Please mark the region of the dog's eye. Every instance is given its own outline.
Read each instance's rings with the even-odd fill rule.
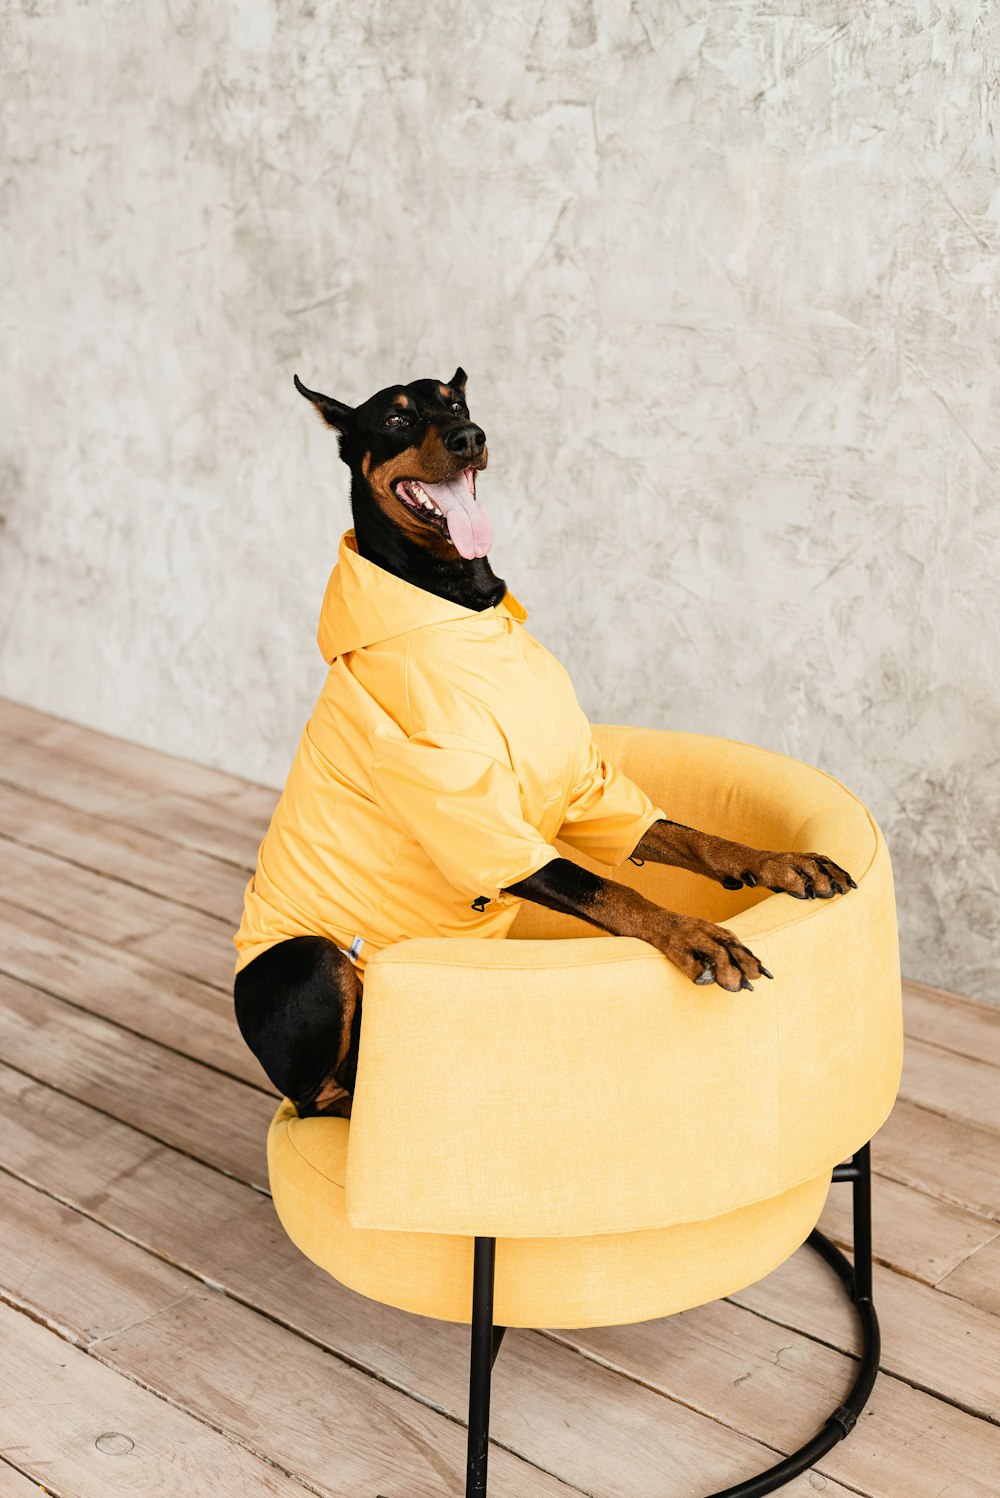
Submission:
[[[459,413],[466,411],[464,403],[456,400],[451,403],[451,408],[454,412]]]
[[[390,427],[403,426],[409,424],[411,418],[407,415],[400,413],[392,413],[385,419],[385,424]]]

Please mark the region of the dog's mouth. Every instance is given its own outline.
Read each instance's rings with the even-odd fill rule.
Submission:
[[[424,521],[448,536],[461,555],[467,559],[485,555],[492,544],[492,530],[488,514],[483,505],[477,501],[475,489],[475,469],[467,466],[444,481],[434,482],[412,478],[400,478],[391,486],[396,497]]]

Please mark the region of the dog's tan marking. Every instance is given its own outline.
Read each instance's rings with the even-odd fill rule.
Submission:
[[[404,393],[398,393],[393,399],[393,404],[402,408],[409,408],[410,404],[409,398]]]
[[[762,850],[668,821],[656,821],[644,834],[632,855],[688,870],[722,882],[727,878],[755,887],[762,886],[774,892],[785,892],[806,899],[811,885],[817,898],[831,898],[835,892],[845,893],[852,883],[851,876],[830,858],[820,854]]]
[[[428,483],[440,482],[454,473],[454,457],[446,452],[441,441],[439,428],[430,426],[419,446],[411,446],[375,468],[363,468],[374,500],[392,521],[410,540],[437,556],[454,558],[454,548],[446,534],[439,532],[420,520],[392,491],[392,485],[397,479],[408,478]]]
[[[371,464],[371,456],[370,452],[366,452],[362,458],[362,471],[365,477],[368,477]]]
[[[329,1112],[335,1116],[350,1117],[352,1095],[332,1079],[323,1086],[315,1101],[316,1108]],[[334,1104],[342,1105],[335,1109]]]
[[[551,870],[558,865],[551,864],[515,885],[514,892],[531,900],[533,880],[539,890],[540,902],[561,908],[616,935],[636,937],[651,944],[695,982],[710,958],[718,985],[732,992],[739,990],[744,975],[748,980],[762,975],[763,970],[757,958],[731,932],[708,921],[667,911],[631,888],[597,875],[593,890],[581,895],[571,890],[560,891]]]
[[[448,387],[444,385],[439,385],[439,392],[442,396],[446,397],[451,393]]]
[[[339,960],[333,974],[337,995],[340,1002],[341,1022],[341,1033],[337,1058],[327,1075],[315,1100],[316,1106],[336,1116],[350,1117],[352,1096],[342,1083],[340,1076],[349,1052],[355,1011],[361,1000],[362,986],[356,970],[352,966],[340,964]]]
[[[598,876],[582,887],[566,877],[572,866],[557,860],[511,887],[517,895],[572,913],[617,935],[637,937],[658,949],[695,982],[714,981],[732,993],[766,973],[761,963],[729,929],[699,918],[666,911],[630,887]],[[729,889],[762,885],[776,893],[787,892],[801,898],[831,898],[857,886],[848,873],[824,854],[761,850],[663,819],[651,824],[630,855],[716,878]]]

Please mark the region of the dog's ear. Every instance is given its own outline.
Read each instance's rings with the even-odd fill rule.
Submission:
[[[460,391],[464,396],[467,380],[466,372],[460,367],[458,367],[449,384]]]
[[[347,434],[353,426],[355,415],[353,408],[325,395],[310,390],[301,383],[297,375],[293,375],[295,386],[299,393],[312,402],[327,425],[336,429],[343,434]]]

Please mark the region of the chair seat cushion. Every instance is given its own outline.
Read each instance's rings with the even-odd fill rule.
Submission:
[[[630,1323],[664,1316],[730,1294],[762,1278],[800,1246],[819,1219],[831,1181],[827,1172],[771,1198],[713,1218],[659,1229],[589,1236],[497,1239],[494,1320],[500,1326],[568,1328]],[[344,1209],[350,1120],[332,1118],[299,1118],[291,1101],[284,1099],[272,1119],[267,1138],[268,1171],[275,1208],[286,1234],[306,1256],[346,1286],[373,1299],[418,1314],[461,1323],[470,1322],[474,1239],[455,1235],[353,1228]]]

